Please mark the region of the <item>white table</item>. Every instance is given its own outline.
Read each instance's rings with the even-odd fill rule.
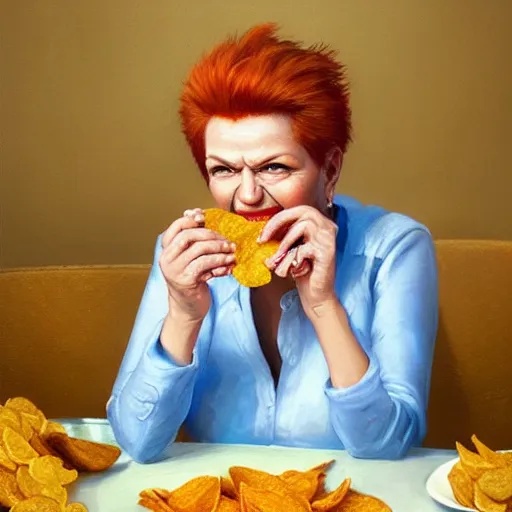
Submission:
[[[74,488],[70,489],[70,500],[82,501],[91,512],[141,512],[145,510],[137,505],[138,493],[145,488],[152,487],[174,488],[195,476],[205,474],[225,476],[230,465],[244,465],[265,470],[272,473],[279,473],[288,469],[307,469],[324,461],[335,459],[336,463],[330,469],[326,483],[327,487],[336,487],[348,475],[352,480],[352,486],[359,491],[373,495],[383,500],[396,512],[430,512],[451,510],[436,503],[427,493],[425,485],[427,479],[434,469],[456,456],[456,452],[448,450],[413,449],[406,458],[398,461],[381,461],[354,459],[344,451],[299,449],[268,446],[225,445],[184,443],[176,443],[170,449],[165,460],[151,464],[142,465],[133,462],[124,452],[113,468],[102,474],[81,476]],[[80,420],[68,421],[62,420],[69,434],[102,442],[115,443],[110,427],[105,420]]]

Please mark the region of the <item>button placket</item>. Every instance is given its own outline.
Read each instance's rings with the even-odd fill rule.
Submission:
[[[254,374],[255,385],[262,387],[260,396],[264,400],[267,395],[266,412],[264,408],[263,413],[266,417],[267,422],[266,429],[267,431],[266,436],[270,441],[274,439],[276,392],[273,379],[269,368],[261,349],[257,350],[259,343],[258,337],[252,316],[250,301],[249,291],[241,288],[240,293],[240,304],[234,304],[231,309],[239,346],[240,346],[246,355]],[[266,386],[268,391],[263,391]],[[262,382],[262,374],[265,378]]]

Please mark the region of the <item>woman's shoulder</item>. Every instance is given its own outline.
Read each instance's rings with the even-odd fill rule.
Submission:
[[[345,224],[346,236],[346,246],[352,253],[380,258],[384,258],[395,247],[408,237],[414,237],[432,244],[432,236],[427,226],[407,215],[389,210],[377,205],[365,204],[350,196],[344,195],[337,195],[334,199],[335,204],[341,207],[344,214],[340,216]]]

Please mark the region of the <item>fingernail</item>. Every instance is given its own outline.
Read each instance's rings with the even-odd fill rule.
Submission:
[[[236,244],[232,242],[230,245],[230,247],[234,252],[236,249]]]
[[[204,220],[204,216],[200,214],[199,214],[194,217],[194,219],[195,221],[199,223],[199,222],[203,222]]]
[[[183,216],[188,216],[191,212],[191,211],[187,209],[187,211],[186,209],[183,213]]]
[[[291,264],[294,268],[295,267],[297,266],[297,261],[295,260],[293,260]]]

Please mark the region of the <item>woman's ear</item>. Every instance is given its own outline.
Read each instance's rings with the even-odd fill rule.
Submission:
[[[343,154],[340,148],[336,146],[327,153],[324,166],[325,178],[325,194],[328,202],[332,202],[334,195],[336,185],[339,179],[343,162]]]

